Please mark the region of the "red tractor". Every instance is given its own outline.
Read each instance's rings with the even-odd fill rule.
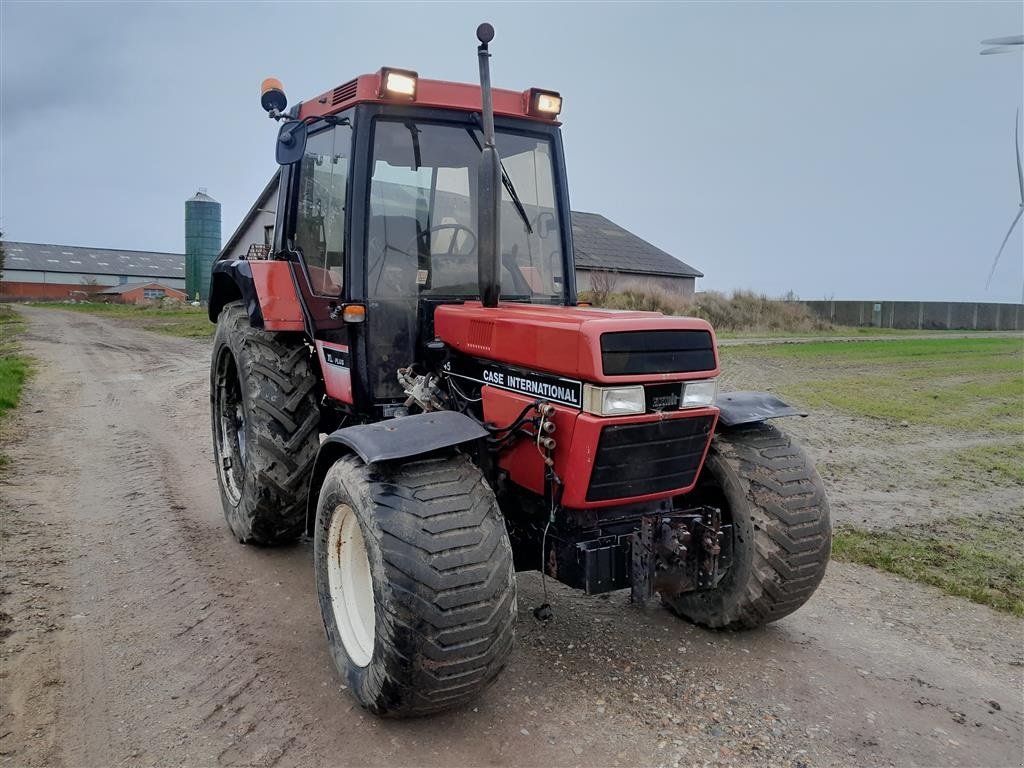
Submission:
[[[277,141],[280,187],[272,246],[242,259],[221,258],[213,268],[209,313],[217,326],[211,373],[212,427],[219,484],[228,525],[240,542],[270,545],[312,535],[319,602],[333,661],[361,705],[380,715],[407,716],[443,710],[469,701],[496,677],[509,658],[517,616],[515,572],[530,569],[591,594],[629,588],[639,604],[655,595],[679,616],[710,628],[753,628],[792,613],[810,597],[824,575],[830,549],[829,509],[820,479],[802,450],[766,419],[798,413],[767,393],[718,393],[719,359],[713,329],[701,319],[596,309],[577,302],[568,190],[558,118],[562,98],[552,90],[491,90],[488,64],[492,27],[478,28],[481,86],[420,79],[415,72],[387,68],[352,80],[288,110],[280,83],[265,81],[262,106],[282,123]]]

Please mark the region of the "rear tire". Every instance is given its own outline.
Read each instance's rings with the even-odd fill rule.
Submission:
[[[240,542],[268,545],[294,541],[303,531],[310,476],[319,446],[319,410],[317,404],[317,381],[311,366],[309,349],[297,334],[275,333],[252,328],[241,301],[227,304],[218,316],[211,370],[211,407],[214,453],[222,503],[229,527]]]
[[[711,628],[742,629],[757,627],[791,614],[808,600],[823,578],[830,555],[831,531],[829,505],[819,476],[805,452],[776,427],[762,423],[715,434],[697,489],[685,501],[721,507],[724,521],[733,524],[733,564],[715,589],[662,596],[662,601],[683,618]]]
[[[361,705],[377,715],[404,717],[426,714],[464,705],[489,685],[504,667],[512,647],[517,614],[515,580],[508,536],[493,493],[469,458],[459,454],[423,458],[400,465],[389,463],[367,465],[354,455],[343,456],[328,470],[319,497],[313,544],[318,596],[330,651],[337,670]]]

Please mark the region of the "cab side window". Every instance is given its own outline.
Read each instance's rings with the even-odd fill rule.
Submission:
[[[351,129],[347,126],[336,126],[309,136],[300,169],[294,240],[295,247],[302,255],[314,293],[331,297],[340,295],[344,282],[344,246],[347,187],[351,138]]]

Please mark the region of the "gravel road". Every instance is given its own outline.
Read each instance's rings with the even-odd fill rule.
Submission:
[[[209,446],[208,344],[139,331],[112,320],[68,312],[24,309],[29,325],[25,346],[40,364],[18,414],[5,426],[4,449],[13,462],[0,478],[3,547],[0,766],[220,765],[774,765],[1021,765],[1024,622],[867,569],[834,563],[817,595],[801,611],[759,632],[715,634],[684,624],[656,606],[631,607],[624,592],[592,599],[555,586],[555,620],[545,628],[535,623],[529,610],[541,600],[536,574],[521,575],[517,648],[504,675],[471,709],[407,723],[377,720],[355,707],[331,671],[315,596],[309,542],[278,550],[237,545],[223,524]]]

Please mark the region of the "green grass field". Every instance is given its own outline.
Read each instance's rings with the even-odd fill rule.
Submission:
[[[0,304],[0,432],[7,413],[18,405],[25,382],[31,373],[31,360],[22,354],[18,342],[18,338],[24,326],[24,322],[18,314],[8,306]],[[6,457],[0,452],[0,467],[7,463]]]
[[[175,307],[141,306],[94,302],[70,303],[36,302],[33,306],[94,314],[127,320],[144,329],[176,336],[191,338],[208,338],[213,336],[215,327],[209,320],[206,309],[192,306]]]
[[[1024,616],[1024,549],[1020,546],[1024,538],[1024,521],[1019,514],[1011,513],[1004,518],[956,518],[929,525],[881,531],[871,531],[849,527],[840,527],[834,533],[832,558],[867,565],[917,581],[938,587],[949,594],[962,597],[1019,616]]]
[[[778,388],[781,393],[808,408],[828,407],[859,416],[984,433],[1024,434],[1024,337],[987,337],[977,338],[882,340],[731,347],[724,352],[725,357],[734,355],[789,360],[806,373],[799,381],[784,381]]]

